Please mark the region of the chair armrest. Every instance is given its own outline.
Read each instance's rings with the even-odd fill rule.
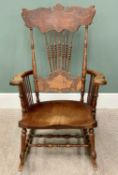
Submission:
[[[91,70],[88,69],[87,72],[87,74],[91,74],[89,75],[94,76],[94,82],[93,83],[97,85],[103,85],[107,84],[107,82],[104,75],[101,73]]]
[[[27,112],[34,103],[33,100],[32,91],[30,83],[29,76],[33,74],[33,71],[31,70],[29,71],[25,71],[27,72],[20,73],[14,76],[14,78],[10,81],[10,85],[17,86],[18,86],[19,91],[19,95],[21,103],[22,110],[23,112]]]
[[[20,73],[14,76],[14,78],[10,81],[10,85],[17,86],[23,83],[23,78],[33,74],[33,71],[31,70],[27,71],[26,71],[22,73]]]
[[[90,79],[88,93],[87,102],[89,106],[90,104],[93,114],[94,118],[96,114],[96,110],[98,95],[100,85],[106,85],[107,83],[107,82],[104,75],[98,72],[91,70],[87,70],[87,74],[91,75],[90,76]]]

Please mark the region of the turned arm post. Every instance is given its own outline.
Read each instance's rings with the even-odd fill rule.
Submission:
[[[22,112],[27,112],[28,110],[29,104],[28,106],[28,101],[26,97],[26,95],[24,89],[23,84],[21,84],[18,86],[19,92],[19,96],[21,104]]]
[[[27,112],[33,104],[34,103],[33,100],[32,91],[30,83],[29,76],[33,74],[32,70],[30,71],[24,72],[16,75],[10,82],[10,85],[17,86],[18,86],[19,91],[19,95],[22,109],[22,112]]]
[[[91,98],[90,105],[92,108],[92,112],[95,119],[96,113],[96,109],[98,96],[99,89],[99,85],[94,85],[92,89],[92,93]]]
[[[94,118],[95,118],[96,113],[96,109],[98,96],[100,86],[103,85],[107,84],[107,82],[104,75],[95,71],[91,70],[87,70],[87,74],[89,74],[90,78],[88,93],[87,101],[88,105],[92,106],[91,107]]]

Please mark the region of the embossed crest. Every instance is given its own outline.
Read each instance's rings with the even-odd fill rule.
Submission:
[[[89,25],[91,24],[96,11],[94,6],[92,6],[88,8],[83,8],[78,6],[68,7],[64,8],[61,4],[57,4],[55,7],[51,8],[40,8],[32,10],[23,9],[22,14],[22,16],[25,22],[26,26],[30,28],[37,27],[39,28],[41,32],[47,32],[53,30],[57,30],[55,31],[60,32],[65,29],[71,31],[76,31],[80,26],[85,25],[83,26]]]
[[[39,90],[42,91],[54,92],[58,91],[63,92],[70,91],[70,90],[74,92],[75,91],[80,91],[82,87],[82,82],[80,77],[73,78],[70,74],[64,71],[58,71],[60,72],[56,71],[58,72],[51,73],[48,78],[45,79],[41,77],[40,76],[38,80],[39,84]]]

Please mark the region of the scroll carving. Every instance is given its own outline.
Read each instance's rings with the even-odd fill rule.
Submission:
[[[68,7],[64,8],[61,4],[57,4],[55,7],[51,8],[40,8],[32,10],[24,9],[23,8],[22,15],[22,16],[27,27],[31,28],[36,27],[38,27],[39,28],[41,32],[47,32],[53,30],[57,30],[55,31],[60,32],[65,29],[73,32],[77,30],[79,27],[83,25],[86,26],[91,24],[94,16],[96,12],[94,6],[88,7],[89,8],[84,8],[77,6]]]
[[[51,73],[48,78],[45,79],[41,77],[39,77],[38,82],[39,91],[48,92],[55,92],[59,91],[61,92],[74,91],[72,92],[76,91],[80,91],[82,87],[82,82],[80,77],[73,78],[70,74],[64,71],[58,71],[60,72],[56,71],[58,72]]]

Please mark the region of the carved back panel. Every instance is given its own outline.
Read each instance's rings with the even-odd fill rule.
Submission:
[[[78,6],[64,8],[62,5],[58,4],[55,7],[51,8],[40,8],[33,10],[31,10],[23,9],[22,14],[22,16],[24,20],[26,25],[30,30],[31,41],[32,55],[32,62],[33,70],[35,85],[35,89],[37,93],[40,91],[57,92],[57,91],[61,92],[70,91],[81,91],[83,97],[85,86],[85,82],[87,66],[87,57],[88,35],[88,27],[92,22],[93,18],[95,14],[95,8],[96,7],[92,6],[88,8],[82,8]],[[36,62],[35,57],[35,51],[33,33],[33,28],[37,26],[44,35],[46,49],[50,70],[50,75],[46,78],[44,78],[39,75],[38,75]],[[85,28],[84,51],[83,55],[82,74],[79,76],[75,77],[71,76],[70,71],[70,67],[72,51],[74,34],[80,27],[80,26],[84,26]]]
[[[66,30],[65,30],[61,32],[52,31],[52,32],[45,33],[45,41],[47,53],[49,63],[50,71],[53,72],[58,70],[62,70],[69,71],[71,59],[72,51],[72,44],[73,40],[74,32],[70,32]]]

